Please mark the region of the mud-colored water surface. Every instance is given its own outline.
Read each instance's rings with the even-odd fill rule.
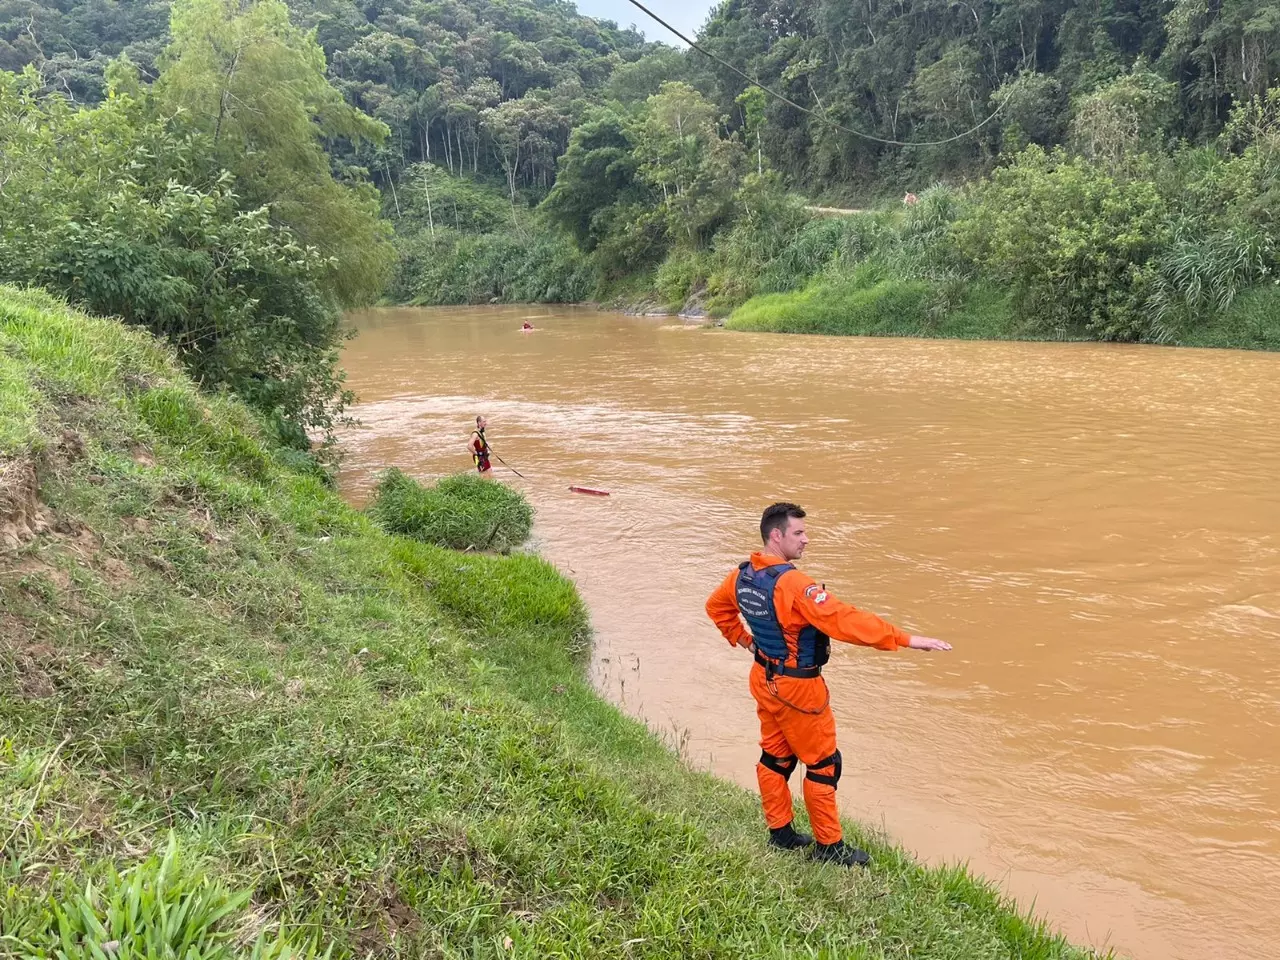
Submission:
[[[352,317],[360,332],[343,357],[363,425],[345,432],[344,491],[361,502],[381,467],[392,463],[425,479],[471,467],[465,446],[474,414],[486,414],[493,448],[528,479],[498,469],[497,478],[525,491],[537,509],[536,545],[579,584],[597,632],[592,677],[603,693],[665,734],[695,762],[753,789],[757,731],[744,654],[725,645],[702,611],[707,594],[756,544],[760,509],[781,498],[806,507],[811,543],[802,566],[842,598],[956,646],[952,654],[886,653],[837,643],[827,670],[845,761],[839,795],[845,812],[882,827],[928,862],[966,860],[1074,938],[1139,958],[1280,958],[1280,367],[1280,355],[1085,344],[1030,344],[745,335],[569,308],[375,310]],[[608,499],[571,494],[569,484],[609,489]]]

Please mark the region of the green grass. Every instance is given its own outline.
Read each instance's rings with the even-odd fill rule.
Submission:
[[[1047,332],[1031,318],[1019,318],[1010,293],[984,281],[955,280],[947,282],[901,279],[875,262],[866,262],[845,273],[822,277],[796,291],[755,296],[732,312],[725,326],[740,331],[869,336],[904,336],[970,339],[1027,340],[1059,339],[1064,335],[1086,340],[1090,335],[1083,327],[1069,334]],[[1267,284],[1242,291],[1227,310],[1206,323],[1175,331],[1171,343],[1184,346],[1272,350],[1280,349],[1280,286]]]
[[[874,852],[874,868],[857,874],[768,850],[755,795],[687,767],[655,735],[595,696],[582,671],[589,621],[573,586],[536,555],[463,554],[385,533],[308,474],[289,472],[239,405],[203,395],[143,336],[0,287],[9,389],[29,397],[26,413],[0,410],[5,437],[27,437],[24,456],[37,459],[49,531],[0,557],[0,953],[34,957],[172,956],[186,944],[184,959],[289,955],[463,957],[1063,958],[1084,956],[960,868],[925,869],[873,831],[849,823],[851,837]]]
[[[731,329],[744,331],[873,336],[926,336],[972,338],[1007,338],[1017,336],[1018,325],[1014,321],[1008,296],[987,285],[898,278],[876,263],[863,263],[849,273],[820,279],[797,291],[756,296],[734,311],[725,326]]]
[[[173,370],[170,354],[155,339],[132,331],[108,330],[86,325],[81,317],[42,291],[5,287],[0,307],[0,456],[15,457],[40,449],[45,438],[38,425],[42,394],[31,381],[31,370],[38,370],[46,393],[58,395],[102,394],[109,383],[118,386],[170,376]]]
[[[868,284],[857,277],[831,282],[817,282],[795,292],[762,295],[749,301],[732,314],[727,326],[736,330],[821,334],[865,335],[872,334],[909,334],[922,330],[927,321],[926,305],[930,288],[925,282],[883,279]]]
[[[39,440],[36,406],[38,398],[27,382],[24,364],[0,352],[0,410],[4,410],[4,417],[0,421],[0,457],[15,457],[33,448]]]
[[[1273,282],[1242,291],[1227,310],[1204,326],[1180,332],[1176,338],[1177,344],[1187,346],[1280,350],[1280,289]]]
[[[427,488],[395,468],[390,468],[381,475],[368,513],[385,531],[420,541],[459,550],[485,550],[506,551],[523,543],[528,537],[532,522],[532,510],[523,496],[500,483],[474,474],[462,474],[443,478]]]

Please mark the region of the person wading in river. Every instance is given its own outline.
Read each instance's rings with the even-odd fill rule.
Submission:
[[[479,473],[483,475],[491,470],[490,457],[490,449],[485,438],[485,429],[487,422],[483,416],[476,416],[476,428],[472,433],[468,444],[468,448]]]
[[[805,511],[793,503],[776,503],[765,510],[759,525],[764,548],[729,574],[706,602],[707,613],[730,644],[748,649],[755,657],[749,680],[761,727],[762,754],[756,769],[771,845],[786,849],[806,847],[816,840],[812,857],[846,866],[866,866],[870,859],[864,851],[844,845],[835,796],[842,764],[827,687],[820,671],[828,659],[830,638],[891,651],[904,647],[921,650],[951,650],[945,641],[909,635],[875,615],[835,599],[828,591],[793,566],[806,547]],[[806,765],[803,795],[814,837],[799,833],[793,827],[792,800],[788,782],[798,763]]]

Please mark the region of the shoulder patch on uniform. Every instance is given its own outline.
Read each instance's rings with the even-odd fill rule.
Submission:
[[[821,591],[813,598],[815,604],[820,605],[826,602],[828,598],[828,593],[825,591]]]
[[[805,588],[804,592],[805,598],[812,598],[819,590],[818,584],[812,584]]]

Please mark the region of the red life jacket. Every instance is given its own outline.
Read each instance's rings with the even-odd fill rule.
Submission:
[[[491,469],[490,462],[490,451],[482,429],[477,429],[473,435],[477,437],[479,442],[473,452],[473,461],[479,472],[484,472]]]

